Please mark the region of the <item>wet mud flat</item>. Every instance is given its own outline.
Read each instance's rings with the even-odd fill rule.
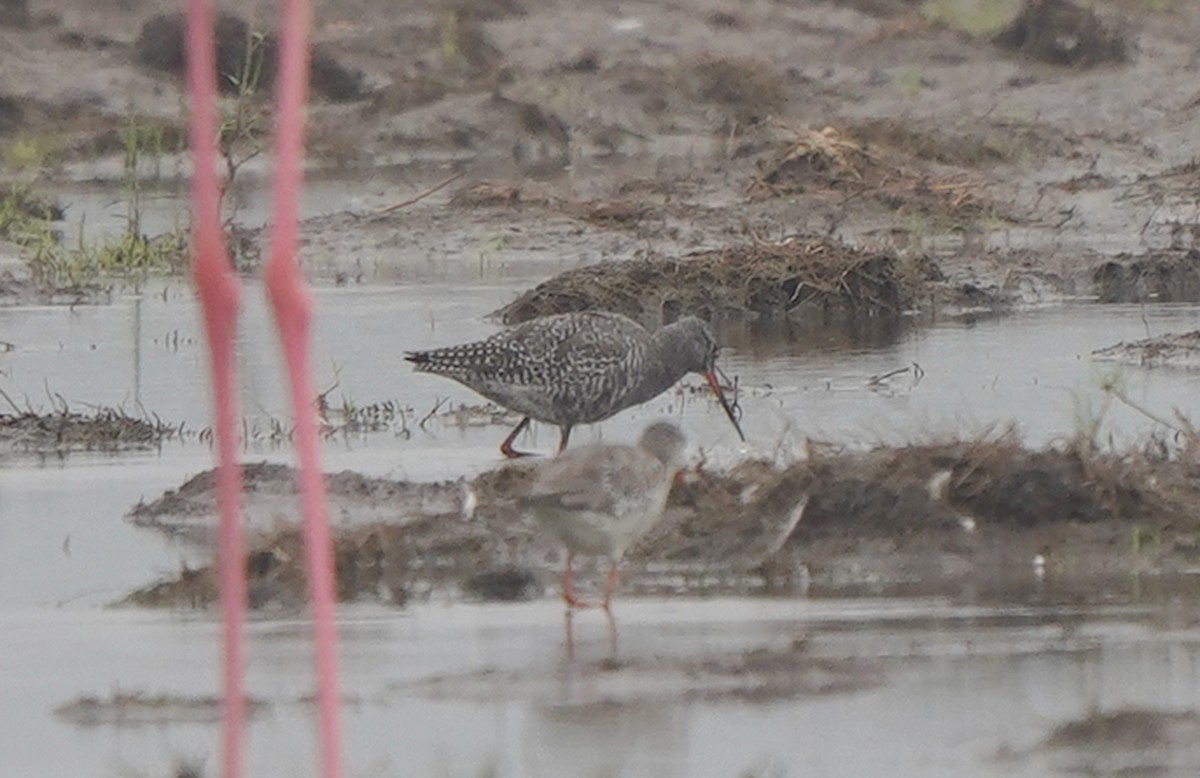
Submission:
[[[1080,444],[1030,450],[1011,437],[855,451],[815,447],[805,460],[784,467],[748,460],[723,473],[694,465],[675,484],[664,519],[630,551],[623,586],[635,594],[718,594],[897,591],[953,593],[969,589],[976,597],[1001,599],[1021,591],[1055,592],[1063,598],[1104,599],[1107,583],[1136,574],[1167,580],[1191,570],[1200,551],[1200,524],[1193,513],[1200,485],[1194,464],[1151,453],[1109,455]],[[417,483],[365,477],[352,471],[328,475],[339,597],[344,601],[376,601],[400,605],[434,595],[470,600],[533,600],[552,593],[561,550],[514,506],[529,481],[529,465],[512,464],[457,482]],[[294,517],[294,472],[284,465],[248,465],[246,514],[253,550],[247,559],[252,605],[298,607],[304,600],[303,554]],[[211,470],[157,499],[132,508],[133,523],[203,544],[211,540],[216,515]],[[130,594],[125,602],[141,605],[203,607],[215,602],[213,568],[188,569]]]
[[[316,10],[310,150],[314,174],[374,179],[358,204],[331,203],[304,222],[307,270],[324,283],[359,283],[486,274],[498,267],[569,269],[651,251],[669,257],[758,242],[829,236],[851,245],[933,255],[947,280],[1017,304],[1067,298],[1195,300],[1200,284],[1188,258],[1195,236],[1191,184],[1197,150],[1190,125],[1197,11],[1182,2],[1148,8],[1120,0],[1083,7],[1063,0],[1001,3],[830,2],[788,7],[762,3],[732,11],[695,4],[602,9],[567,1],[534,7],[519,3],[421,2],[399,19],[372,0],[358,0]],[[43,139],[28,156],[45,160],[46,181],[112,180],[130,118],[161,135],[158,154],[169,161],[182,149],[181,85],[182,43],[177,8],[160,0],[79,5],[51,1],[0,26],[9,50],[29,53],[20,78],[5,86],[0,135],[20,145]],[[255,1],[223,16],[218,28],[220,84],[233,84],[252,54],[263,67],[253,111],[270,111],[273,5]],[[249,223],[238,227],[239,265],[252,272],[262,254],[263,235]],[[254,159],[240,174],[250,188],[261,178],[261,138],[250,132],[238,153]],[[455,185],[417,200],[413,198],[456,175]],[[258,51],[244,50],[249,31],[261,37]],[[399,185],[385,173],[403,168]]]

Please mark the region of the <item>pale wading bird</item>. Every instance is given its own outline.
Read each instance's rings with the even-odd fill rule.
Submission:
[[[566,313],[535,319],[504,330],[484,340],[432,350],[406,353],[405,359],[415,364],[416,370],[450,377],[495,402],[524,416],[501,446],[501,452],[508,458],[526,455],[513,449],[513,442],[532,419],[557,425],[561,432],[559,451],[565,450],[573,426],[604,420],[625,409],[648,401],[666,391],[688,372],[703,374],[741,439],[745,440],[734,410],[725,396],[716,374],[717,345],[710,327],[698,317],[685,317],[652,333],[625,315],[604,312]]]
[[[553,458],[537,464],[530,489],[519,501],[519,507],[560,540],[567,550],[562,582],[563,597],[569,608],[587,607],[575,596],[572,574],[573,559],[576,553],[604,556],[611,562],[601,605],[607,613],[618,582],[619,563],[627,548],[658,522],[662,516],[675,476],[682,466],[685,439],[678,427],[671,422],[655,422],[644,431],[637,446],[613,444],[594,444],[566,451]]]

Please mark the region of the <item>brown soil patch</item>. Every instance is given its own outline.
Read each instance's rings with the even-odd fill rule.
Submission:
[[[325,486],[331,500],[343,506],[357,525],[391,521],[407,516],[418,517],[456,515],[461,513],[465,494],[462,484],[416,484],[367,477],[350,471],[326,475]],[[190,478],[176,490],[170,490],[149,503],[141,502],[132,508],[129,517],[135,524],[159,529],[204,543],[212,541],[211,518],[216,514],[215,475],[210,469]],[[294,470],[286,466],[266,463],[249,463],[242,468],[245,487],[243,507],[248,531],[252,537],[267,538],[288,527],[296,515]],[[336,524],[341,517],[334,511],[331,518]]]
[[[996,586],[1062,583],[1064,589],[1133,570],[1167,573],[1194,565],[1200,532],[1193,507],[1200,494],[1192,466],[1177,461],[1101,454],[1080,445],[1029,451],[1009,436],[995,440],[933,444],[850,454],[815,450],[806,461],[781,469],[751,460],[726,473],[688,470],[673,490],[664,520],[628,553],[626,588],[645,593],[674,589],[681,578],[698,591],[733,592],[794,585],[796,572],[806,568],[814,585],[850,588],[867,580],[900,584],[916,580],[933,589],[971,581],[977,592]],[[339,598],[402,603],[412,596],[445,587],[479,600],[539,597],[560,552],[555,543],[517,512],[516,499],[528,485],[529,465],[517,462],[479,476],[470,483],[470,500],[461,483],[413,484],[355,476],[360,487],[352,494],[334,485],[330,512],[344,519],[334,541]],[[262,535],[247,561],[252,604],[298,607],[304,598],[303,556],[297,529],[287,526]],[[137,591],[126,601],[141,605],[194,606],[214,602],[212,571],[185,570],[178,578]],[[273,466],[252,478],[253,491],[294,491],[293,472]],[[190,508],[162,501],[138,511],[155,511],[154,525],[170,530]],[[383,495],[421,494],[425,499],[387,500],[396,515],[382,523],[377,517]],[[209,511],[205,521],[212,523],[211,476],[204,476],[203,490]],[[1035,581],[1032,560],[1040,554],[1048,579]],[[1097,598],[1103,589],[1081,587]]]
[[[1128,55],[1128,46],[1121,34],[1110,30],[1090,8],[1083,8],[1066,0],[1027,0],[1025,7],[1012,23],[993,38],[993,42],[1000,47],[1040,61],[1058,65],[1086,68],[1104,64],[1125,62]]]
[[[447,216],[444,197],[424,199],[399,221],[314,219],[305,225],[306,258],[322,282],[349,276],[387,283],[416,272],[445,274],[472,247],[510,229],[530,251],[521,261],[552,259],[554,268],[629,254],[646,244],[669,256],[727,244],[731,235],[833,234],[861,247],[866,241],[936,242],[944,268],[956,263],[984,288],[1005,271],[980,258],[979,245],[1007,245],[1009,221],[1021,221],[1021,241],[1046,263],[1113,252],[1107,241],[1161,248],[1160,231],[1179,229],[1179,248],[1196,236],[1160,219],[1181,212],[1144,201],[1113,207],[1141,182],[1198,156],[1184,127],[1196,95],[1189,58],[1200,18],[1188,4],[1149,8],[1130,0],[1097,3],[1033,2],[999,39],[1015,51],[1083,67],[1139,49],[1147,53],[1130,66],[1065,78],[953,28],[955,16],[912,0],[847,0],[807,4],[768,3],[734,9],[651,4],[631,15],[610,4],[423,1],[398,14],[380,0],[349,0],[315,9],[309,158],[314,172],[377,183],[361,191],[365,199],[387,198],[390,185],[416,190],[453,172],[529,190],[526,177],[537,176],[558,207],[583,222],[577,230],[534,210]],[[108,0],[87,4],[47,0],[32,10],[14,3],[15,26],[0,26],[10,66],[0,90],[0,126],[6,159],[57,180],[120,180],[121,128],[161,128],[165,175],[176,176],[184,124],[178,8],[161,0]],[[275,4],[252,0],[221,21],[219,60],[227,76],[245,68],[247,30],[262,30],[264,86],[271,76]],[[263,157],[244,168],[243,182],[258,183],[268,165]],[[1065,268],[1072,282],[1086,282],[1090,260]],[[816,138],[798,128],[828,126],[838,137]],[[603,232],[634,227],[639,244]],[[979,3],[942,3],[970,15]],[[344,206],[320,202],[324,213]],[[1117,13],[1135,23],[1117,26]]]
[[[1167,726],[1172,719],[1180,718],[1182,714],[1170,714],[1159,711],[1127,709],[1108,714],[1094,713],[1082,720],[1068,722],[1058,726],[1044,741],[1045,746],[1051,748],[1074,747],[1095,747],[1147,749],[1161,746],[1165,743]]]
[[[702,58],[693,63],[679,75],[682,88],[695,99],[720,106],[732,121],[742,125],[758,123],[776,115],[785,103],[788,93],[788,84],[782,75],[759,61],[722,58]]]
[[[671,321],[685,314],[718,320],[790,318],[823,322],[826,326],[859,322],[895,322],[913,297],[900,262],[893,254],[860,251],[830,240],[799,240],[777,245],[753,244],[687,255],[677,259],[653,258],[615,262],[603,262],[559,275],[533,288],[496,313],[506,325],[549,314],[597,309],[622,313],[651,326]]]
[[[3,0],[0,4],[0,24],[21,27],[28,25],[30,21],[28,6],[28,0]]]
[[[1002,163],[1014,163],[1051,150],[1057,157],[1067,158],[1077,153],[1082,141],[1076,136],[1030,122],[996,119],[949,128],[922,122],[884,118],[855,122],[847,125],[847,134],[865,146],[893,159],[908,157],[918,160],[963,168],[984,168]]]
[[[587,689],[575,689],[568,705],[580,709],[595,705],[634,704],[641,702],[738,700],[759,703],[791,698],[853,693],[877,687],[886,681],[886,674],[876,663],[855,659],[830,660],[810,656],[803,638],[786,643],[736,652],[714,653],[699,659],[663,657],[577,662],[574,669],[588,680]],[[441,675],[412,683],[396,684],[388,688],[387,694],[416,695],[434,699],[487,700],[529,697],[554,699],[562,683],[560,676],[536,671],[501,671],[490,668],[456,675]]]
[[[460,208],[539,208],[578,218],[600,227],[625,227],[634,226],[662,210],[650,204],[624,200],[585,201],[559,198],[547,193],[545,189],[528,183],[518,184],[495,183],[481,180],[464,186],[452,193],[450,205]]]
[[[258,89],[270,91],[275,81],[278,56],[278,40],[274,33],[254,30],[246,20],[228,10],[217,13],[214,27],[216,78],[218,89],[225,94],[237,94],[243,81]],[[156,15],[146,20],[134,45],[134,52],[139,63],[145,67],[183,78],[186,66],[185,36],[186,18],[182,12]],[[354,100],[363,96],[362,75],[342,65],[320,46],[314,46],[310,56],[310,85],[314,93],[332,101]]]
[[[1057,772],[1074,775],[1109,776],[1193,775],[1200,766],[1200,717],[1194,713],[1134,708],[1127,708],[1109,712],[1094,712],[1084,718],[1059,725],[1043,740],[1038,750],[1049,758]]]

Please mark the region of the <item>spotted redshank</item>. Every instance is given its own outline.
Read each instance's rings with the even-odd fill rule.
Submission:
[[[501,445],[501,453],[510,458],[525,455],[513,449],[513,442],[533,418],[560,427],[560,452],[566,448],[573,426],[604,420],[627,408],[644,403],[670,388],[688,372],[703,374],[741,439],[745,439],[732,406],[727,400],[716,375],[717,344],[709,326],[697,317],[685,317],[652,333],[626,316],[605,311],[563,314],[534,319],[475,342],[404,355],[419,371],[447,376],[524,417]]]
[[[520,498],[520,507],[556,536],[566,546],[567,554],[563,577],[563,597],[570,608],[583,607],[573,589],[572,564],[575,553],[605,556],[611,561],[601,606],[607,611],[618,580],[619,563],[627,548],[653,526],[662,516],[675,475],[682,465],[684,438],[678,427],[671,422],[655,422],[644,431],[637,446],[609,444],[594,444],[570,450],[539,464],[529,492]]]

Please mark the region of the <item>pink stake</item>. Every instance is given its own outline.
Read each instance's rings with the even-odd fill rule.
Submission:
[[[310,599],[314,622],[317,693],[323,777],[341,777],[337,643],[334,602],[333,561],[322,472],[319,461],[314,387],[308,361],[312,300],[298,267],[298,204],[302,183],[305,111],[308,83],[308,38],[310,10],[305,0],[283,0],[283,25],[280,32],[280,65],[277,86],[277,115],[274,195],[275,204],[270,256],[264,275],[268,295],[275,313],[291,387],[304,513],[304,530]]]
[[[219,209],[219,190],[215,167],[216,156],[215,75],[212,8],[208,0],[188,0],[188,83],[192,110],[190,141],[194,169],[192,178],[194,259],[193,275],[203,311],[210,354],[217,444],[219,527],[218,566],[223,632],[223,688],[224,716],[222,776],[238,778],[242,775],[245,713],[243,627],[247,599],[241,519],[241,471],[238,455],[236,378],[234,352],[240,286],[230,264],[223,237]]]

